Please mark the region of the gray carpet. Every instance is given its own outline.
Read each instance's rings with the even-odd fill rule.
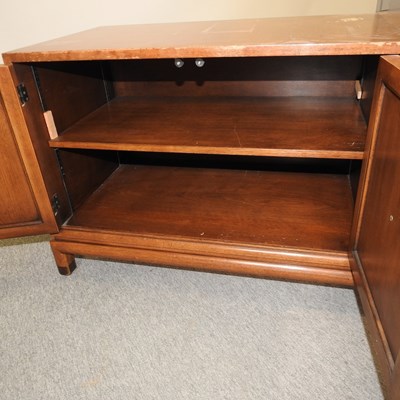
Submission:
[[[0,396],[2,400],[74,399],[141,399],[189,400],[324,399],[383,399],[353,290],[157,268],[88,260],[78,260],[78,268],[69,278],[58,275],[46,238],[37,239],[0,241],[0,322],[1,344]]]

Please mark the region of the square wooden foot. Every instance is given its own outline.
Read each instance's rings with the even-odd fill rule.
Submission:
[[[50,242],[52,250],[58,270],[61,275],[69,275],[75,270],[76,266],[75,258],[73,255],[69,254],[62,253],[58,250],[56,249],[54,245]]]

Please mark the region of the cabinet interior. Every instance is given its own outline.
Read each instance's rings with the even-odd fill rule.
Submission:
[[[44,112],[51,111],[58,136],[48,141],[59,159],[73,214],[62,229],[85,229],[228,244],[301,250],[338,257],[334,267],[348,269],[347,255],[354,201],[364,149],[377,57],[353,56],[308,56],[302,57],[205,58],[203,67],[197,67],[195,59],[183,59],[184,65],[178,68],[174,59],[53,62],[29,64]],[[355,89],[356,80],[365,89],[361,100],[356,100]]]

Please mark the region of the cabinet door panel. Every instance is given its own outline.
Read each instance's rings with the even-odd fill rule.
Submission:
[[[57,231],[57,226],[38,165],[36,158],[22,114],[15,86],[12,80],[9,68],[5,66],[0,66],[0,191],[0,238],[55,232]]]
[[[27,178],[20,154],[17,147],[11,125],[5,110],[3,99],[0,94],[0,128],[1,136],[0,159],[0,185],[1,189],[0,206],[0,226],[11,226],[20,224],[21,222],[34,223],[41,222],[40,214],[37,208],[29,182]]]
[[[365,182],[361,199],[357,239],[355,246],[355,257],[358,261],[358,266],[356,283],[360,284],[360,292],[364,294],[364,306],[369,309],[381,349],[381,356],[386,365],[387,375],[391,375],[394,367],[394,363],[400,350],[400,187],[400,56],[390,56],[382,59],[379,67],[370,126],[369,160],[364,172]]]

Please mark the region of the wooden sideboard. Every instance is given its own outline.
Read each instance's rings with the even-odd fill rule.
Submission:
[[[75,256],[95,257],[198,270],[352,287],[356,288],[369,324],[391,400],[399,399],[400,339],[400,262],[400,13],[381,13],[374,15],[308,17],[103,27],[3,54],[5,65],[0,68],[1,185],[0,200],[0,238],[50,232],[52,250],[60,273],[68,275],[76,268]]]

